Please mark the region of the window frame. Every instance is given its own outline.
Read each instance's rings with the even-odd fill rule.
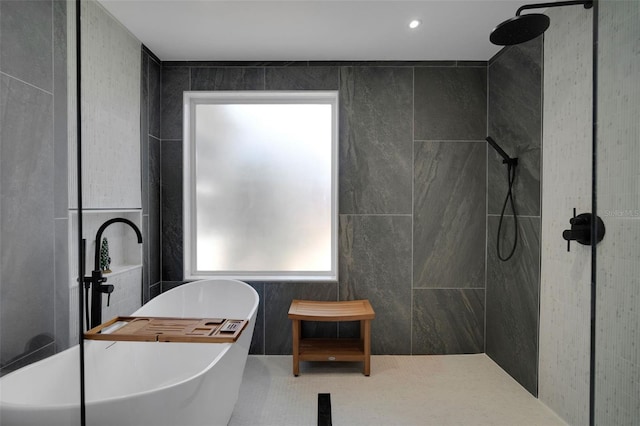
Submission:
[[[338,91],[184,91],[183,96],[183,246],[183,265],[184,279],[235,279],[251,281],[338,281],[338,184],[339,100]],[[323,271],[199,271],[196,266],[197,252],[195,231],[197,233],[195,183],[196,166],[195,157],[195,109],[197,104],[331,104],[331,258],[331,269]]]

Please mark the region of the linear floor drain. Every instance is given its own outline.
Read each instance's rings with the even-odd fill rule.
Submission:
[[[318,393],[318,419],[317,426],[332,426],[331,409],[331,402],[329,393]]]

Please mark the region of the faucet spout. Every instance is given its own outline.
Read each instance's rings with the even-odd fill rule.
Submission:
[[[102,294],[105,293],[110,296],[114,289],[113,285],[104,285],[106,278],[102,276],[102,272],[100,268],[100,248],[103,231],[109,226],[114,223],[123,223],[128,225],[135,231],[139,245],[143,242],[141,231],[133,222],[125,218],[112,218],[101,225],[96,234],[96,242],[94,266],[91,277],[85,277],[85,283],[90,283],[91,287],[91,321],[90,328],[98,327],[102,321]]]
[[[131,221],[125,218],[113,218],[108,220],[101,225],[96,234],[96,246],[94,262],[94,270],[100,270],[100,245],[103,233],[105,229],[109,226],[114,223],[123,223],[128,225],[136,232],[138,242],[140,245],[143,241],[141,232],[137,226]]]

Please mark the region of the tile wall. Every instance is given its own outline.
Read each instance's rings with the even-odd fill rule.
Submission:
[[[141,163],[142,181],[143,237],[145,242],[143,256],[143,299],[145,303],[151,298],[159,294],[161,289],[160,252],[160,111],[160,99],[161,61],[150,51],[143,46],[141,64]]]
[[[68,237],[67,144],[67,18],[66,2],[56,1],[22,2],[1,1],[0,6],[0,203],[2,207],[0,220],[0,375],[37,360],[69,347]]]
[[[487,230],[486,353],[530,392],[537,396],[538,322],[539,317],[540,261],[542,100],[542,64],[543,38],[539,37],[526,43],[505,48],[489,61],[488,72],[489,76],[488,119],[489,133],[510,157],[518,157],[518,163],[513,191],[518,219],[518,242],[513,257],[504,263],[497,255],[497,240],[501,212],[508,189],[507,167],[493,148],[488,147]],[[511,252],[514,238],[514,222],[510,205],[508,204],[500,235],[500,251],[503,258]]]
[[[640,238],[640,124],[638,120],[640,114],[640,1],[599,1],[598,80],[597,188],[597,210],[606,227],[605,239],[597,246],[596,348],[595,391],[595,424],[629,425],[637,423],[640,418],[640,298],[639,244]]]
[[[572,243],[570,253],[561,233],[570,227],[569,221],[575,207],[579,213],[592,211],[591,187],[592,129],[592,29],[593,11],[578,7],[560,7],[547,11],[552,23],[545,34],[544,65],[543,140],[542,227],[539,366],[539,399],[570,424],[589,424],[590,289],[591,247]]]
[[[487,63],[440,62],[430,63],[254,63],[168,62],[162,63],[160,144],[162,291],[182,282],[182,91],[187,90],[340,90],[340,141],[339,164],[340,236],[339,283],[253,282],[262,299],[251,353],[291,354],[290,322],[286,314],[292,298],[326,300],[369,299],[378,314],[372,326],[372,351],[378,354],[416,354],[475,353],[484,351],[484,306],[486,186],[486,133]],[[346,337],[358,332],[353,323],[305,324],[304,335]]]

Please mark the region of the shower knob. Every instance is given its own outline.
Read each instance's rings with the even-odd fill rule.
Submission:
[[[583,245],[592,245],[592,222],[594,219],[593,213],[583,213],[576,216],[576,210],[574,207],[573,212],[573,218],[570,219],[571,229],[563,231],[562,237],[567,241],[567,251],[570,251],[570,245],[571,241],[576,241]],[[605,227],[603,222],[600,217],[595,216],[597,233],[596,238],[596,244],[603,240],[605,233]]]

